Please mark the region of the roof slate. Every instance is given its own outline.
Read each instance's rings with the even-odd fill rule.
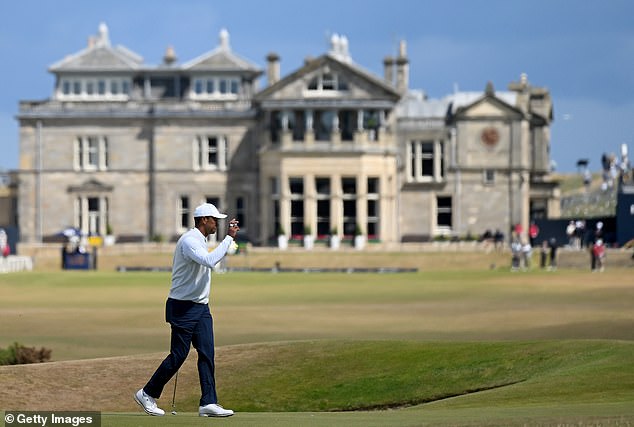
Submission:
[[[134,70],[142,67],[143,61],[142,57],[126,48],[120,46],[112,47],[108,45],[100,46],[90,47],[69,56],[49,67],[50,72],[101,70],[106,71],[113,70]]]
[[[448,112],[453,114],[460,108],[469,106],[485,96],[485,92],[456,92],[439,99],[429,99],[420,91],[416,91],[412,90],[407,93],[398,104],[397,109],[397,115],[402,118],[440,118],[445,117]],[[516,105],[517,94],[514,92],[495,92],[495,97],[512,106]]]
[[[220,70],[243,71],[250,71],[259,72],[260,68],[255,64],[239,56],[223,46],[220,46],[182,65],[183,69],[196,71],[207,70]]]

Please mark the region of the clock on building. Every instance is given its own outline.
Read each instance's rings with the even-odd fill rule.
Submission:
[[[498,130],[494,127],[490,126],[484,129],[481,134],[481,141],[488,147],[492,148],[498,143],[500,138]]]

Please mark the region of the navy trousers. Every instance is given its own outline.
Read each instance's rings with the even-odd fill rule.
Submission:
[[[166,320],[171,326],[171,338],[170,353],[163,361],[143,389],[150,397],[159,398],[165,386],[186,360],[191,344],[198,351],[198,369],[201,391],[200,406],[217,403],[217,398],[214,373],[214,350],[213,321],[208,304],[201,304],[190,301],[182,301],[169,298],[166,303]]]

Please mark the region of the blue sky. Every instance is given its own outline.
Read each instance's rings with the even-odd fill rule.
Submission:
[[[20,100],[48,99],[53,89],[53,77],[47,70],[50,65],[86,47],[88,37],[96,34],[100,21],[108,25],[111,44],[125,46],[143,57],[147,64],[159,64],[167,45],[173,45],[181,64],[217,47],[220,28],[228,29],[233,51],[265,68],[265,57],[272,50],[280,55],[282,76],[296,70],[307,56],[317,56],[327,51],[329,35],[335,33],[347,36],[353,61],[381,77],[383,57],[395,54],[399,40],[406,39],[410,66],[410,88],[423,90],[432,98],[444,97],[456,88],[466,91],[484,90],[487,80],[498,90],[504,90],[525,71],[532,85],[549,87],[554,101],[555,120],[552,126],[552,156],[561,172],[575,171],[578,158],[589,158],[592,171],[599,171],[601,153],[617,153],[624,142],[634,151],[634,0],[534,0],[530,1],[500,0],[393,0],[389,1],[323,0],[316,2],[277,0],[206,1],[202,0],[112,0],[101,2],[72,0],[42,1],[26,0],[14,1],[6,0],[1,3],[0,48],[2,87],[0,94],[0,170],[18,168],[18,125],[15,118]]]

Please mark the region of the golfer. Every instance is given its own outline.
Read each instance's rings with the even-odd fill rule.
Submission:
[[[198,370],[202,395],[200,399],[199,416],[224,417],[230,416],[235,413],[219,405],[215,386],[213,321],[208,304],[210,292],[211,270],[226,254],[239,230],[238,223],[234,218],[230,222],[227,235],[213,251],[208,251],[206,238],[217,231],[218,219],[227,218],[212,204],[206,203],[197,207],[194,212],[195,226],[180,237],[176,245],[173,260],[171,289],[167,300],[165,314],[166,320],[171,326],[171,336],[170,353],[159,366],[146,385],[134,394],[135,401],[150,415],[162,416],[166,413],[157,406],[156,400],[161,396],[164,387],[177,372],[185,361],[192,343],[198,354]]]

